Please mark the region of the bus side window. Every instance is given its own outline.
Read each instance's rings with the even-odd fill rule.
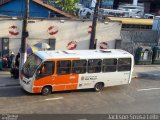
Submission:
[[[85,60],[73,60],[72,63],[72,73],[77,74],[81,74],[86,73],[86,67],[87,61]]]
[[[88,62],[88,73],[97,73],[101,72],[101,68],[102,60],[100,59],[89,59]]]
[[[103,62],[102,71],[105,72],[115,72],[117,67],[117,59],[104,59]]]
[[[45,76],[52,75],[54,72],[54,62],[52,61],[47,61],[43,63],[41,68],[40,73],[41,76]]]
[[[57,74],[60,75],[70,74],[71,70],[71,61],[69,60],[60,60],[62,61],[57,61]]]
[[[118,71],[130,71],[131,69],[131,58],[119,58],[118,61]]]

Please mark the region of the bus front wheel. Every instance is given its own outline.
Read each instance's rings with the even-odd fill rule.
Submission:
[[[96,83],[94,89],[94,90],[98,92],[103,90],[104,86],[104,83],[100,82],[98,83]]]
[[[41,93],[42,95],[46,95],[51,94],[52,90],[51,86],[45,86],[44,88],[43,86]]]

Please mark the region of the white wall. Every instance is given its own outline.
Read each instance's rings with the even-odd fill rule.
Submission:
[[[29,23],[28,26],[28,30],[30,31],[29,38],[34,38],[44,40],[42,39],[56,38],[56,49],[68,49],[67,46],[71,41],[74,41],[77,45],[76,49],[87,49],[89,48],[89,44],[90,34],[88,32],[88,26],[92,25],[90,21],[83,22],[81,21],[68,21],[60,22],[59,20],[51,21],[38,21],[38,20],[34,22],[36,23]],[[58,31],[57,34],[53,35],[51,35],[48,33],[55,32]],[[51,27],[53,27],[54,26],[53,30]],[[50,27],[50,31],[49,29]]]
[[[9,38],[9,49],[14,52],[17,53],[19,50],[21,42],[20,41],[21,35],[22,21],[18,20],[0,20],[0,38]],[[2,41],[0,41],[0,50],[2,50]]]
[[[117,39],[121,39],[120,33],[121,31],[121,25],[123,25],[119,22],[110,22],[106,24],[102,23],[98,24],[97,27],[97,36],[96,38],[98,39],[97,44],[97,48],[100,48],[100,46],[104,48],[114,49],[115,47],[116,38]],[[107,43],[107,45],[105,44],[103,43]]]
[[[0,21],[0,29],[1,33],[0,31],[0,37],[4,37],[15,38],[20,38],[21,36],[22,21],[18,20],[4,20]],[[17,34],[18,35],[13,35],[9,33],[12,32],[13,32]]]
[[[89,21],[83,21],[85,22],[79,21],[66,21],[61,22],[58,20],[30,20],[28,24],[29,37],[27,38],[27,42],[29,45],[33,45],[38,42],[48,42],[48,39],[53,38],[57,39],[56,40],[56,49],[60,50],[64,50],[72,48],[79,49],[89,49],[90,35],[91,34],[87,32],[90,30],[89,26],[91,26],[93,22]],[[6,37],[10,38],[10,43],[9,48],[13,51],[17,53],[19,49],[21,44],[21,35],[22,21],[18,20],[7,20],[5,21],[0,21],[0,30],[1,30],[0,34],[0,38]],[[115,48],[115,39],[119,39],[120,37],[121,23],[117,22],[110,22],[107,24],[101,23],[103,22],[98,22],[97,27],[97,31],[96,38],[98,39],[97,43],[97,47],[99,48],[101,43],[104,42],[108,43],[107,48]],[[55,32],[58,31],[57,33],[53,35],[49,34]],[[13,33],[16,33],[14,34],[9,33],[9,31]],[[2,46],[1,44],[0,47]]]

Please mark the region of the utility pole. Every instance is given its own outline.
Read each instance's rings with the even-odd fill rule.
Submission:
[[[102,7],[103,0],[100,0],[100,3],[99,8],[103,8]]]
[[[133,5],[137,6],[138,4],[138,0],[133,0]]]
[[[160,44],[160,19],[158,17],[157,19],[158,23],[157,24],[158,36],[157,46],[159,46]],[[156,21],[156,18],[155,19]]]
[[[96,47],[96,39],[95,38],[96,34],[96,30],[98,15],[98,10],[101,0],[97,0],[96,5],[94,9],[94,12],[92,24],[92,29],[91,33],[90,42],[89,49],[95,49]]]
[[[22,67],[26,60],[26,39],[28,36],[27,26],[27,22],[29,15],[29,0],[25,0],[25,8],[23,18],[22,30],[21,45],[20,61],[20,69],[21,71]]]

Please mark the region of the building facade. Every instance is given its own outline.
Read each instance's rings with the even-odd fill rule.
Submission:
[[[29,17],[40,18],[57,17],[71,17],[73,16],[69,15],[66,13],[58,9],[54,6],[50,4],[46,1],[42,0],[30,0],[29,5]],[[0,15],[3,16],[1,15],[10,16],[15,16],[22,17],[24,13],[25,5],[25,0],[0,0]]]
[[[47,19],[29,19],[27,28],[29,33],[29,35],[26,42],[28,45],[33,45],[39,42],[41,42],[48,43],[51,47],[52,51],[53,49],[60,50],[72,50],[89,49],[91,30],[92,21],[71,20],[65,20],[62,22],[61,20]],[[0,55],[1,53],[3,57],[9,54],[9,51],[14,51],[12,52],[17,53],[19,51],[21,44],[22,24],[22,20],[21,19],[17,20],[5,20],[5,22],[1,20],[0,22],[1,26],[0,39]],[[121,23],[119,22],[110,22],[107,24],[101,23],[103,22],[98,22],[97,25],[96,37],[97,41],[97,49],[104,48],[108,48],[113,49],[115,48],[116,40],[121,38],[120,35],[121,27]]]
[[[114,0],[102,0],[100,6],[103,8],[113,8],[113,6]],[[94,7],[91,5],[94,5],[96,1],[97,0],[80,0],[80,3],[84,5],[84,7],[90,8]]]
[[[160,0],[137,0],[138,3],[143,4],[144,4],[144,9],[145,7],[144,12],[147,13],[154,13],[156,15],[160,15]],[[133,4],[134,2],[134,0],[114,0],[113,8],[116,9],[117,9],[120,4],[124,3],[129,4]]]

